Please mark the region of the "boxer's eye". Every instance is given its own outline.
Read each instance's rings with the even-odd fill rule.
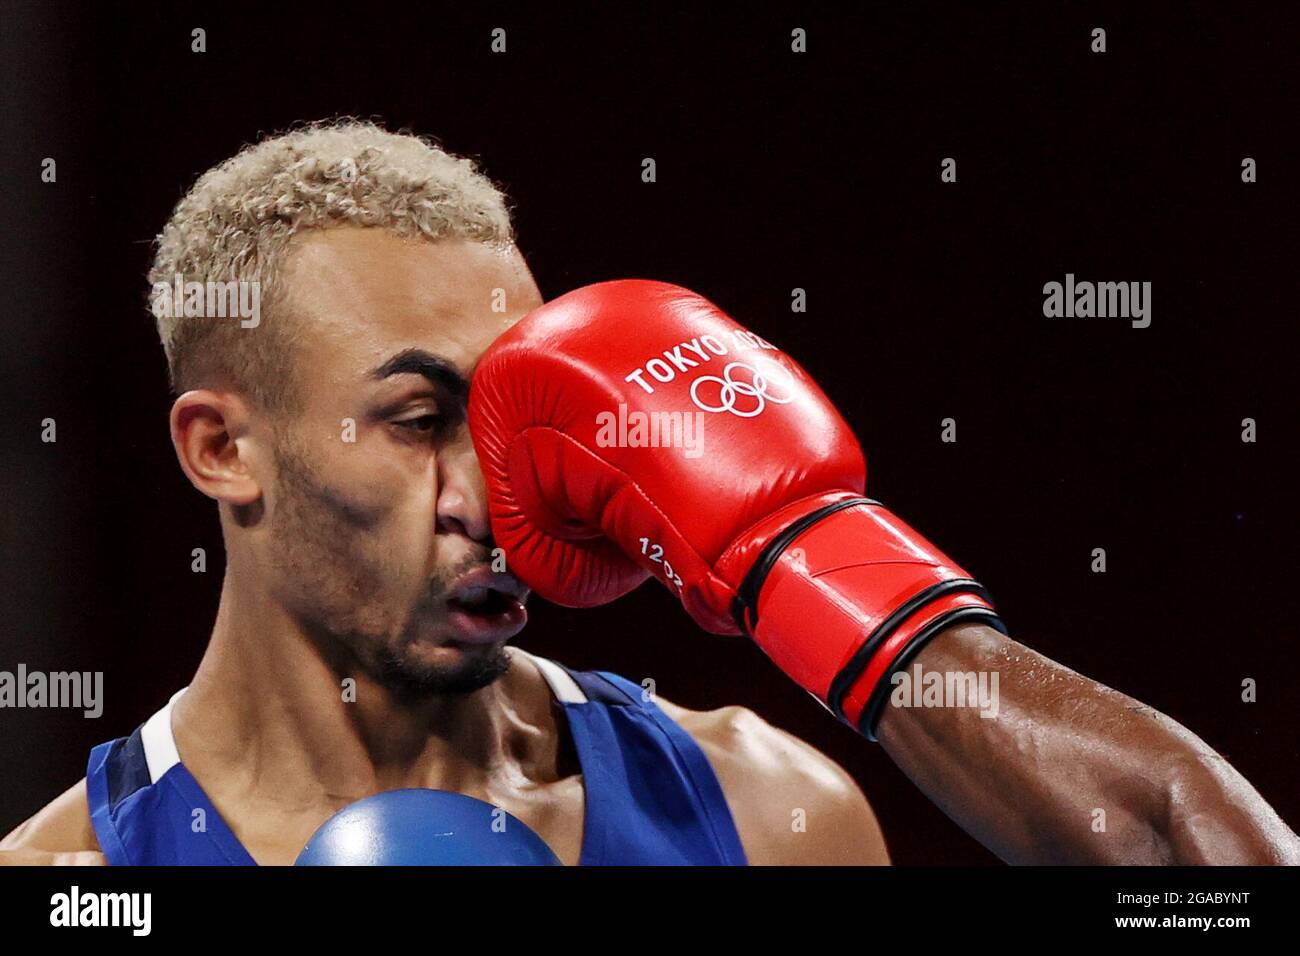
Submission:
[[[437,414],[426,414],[415,417],[396,421],[395,424],[402,428],[413,432],[425,434],[435,434],[443,423],[443,417]]]

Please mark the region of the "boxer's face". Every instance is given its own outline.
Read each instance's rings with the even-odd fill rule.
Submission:
[[[458,240],[404,240],[379,230],[340,228],[296,238],[285,263],[285,287],[299,334],[292,351],[298,407],[272,422],[275,475],[266,485],[267,533],[260,537],[265,559],[259,561],[277,597],[314,635],[346,645],[365,670],[396,689],[416,695],[474,690],[505,672],[504,642],[523,626],[522,587],[509,575],[493,573],[486,493],[466,422],[467,385],[481,355],[497,336],[543,300],[518,250]]]

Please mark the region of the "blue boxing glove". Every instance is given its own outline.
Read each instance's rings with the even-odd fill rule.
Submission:
[[[515,817],[483,801],[461,794],[429,789],[406,789],[376,794],[349,805],[326,821],[313,835],[294,863],[299,866],[354,865],[358,866],[561,865],[557,857],[541,837]]]

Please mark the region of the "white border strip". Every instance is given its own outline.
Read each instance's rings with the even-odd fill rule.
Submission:
[[[182,688],[171,697],[167,704],[144,723],[141,730],[141,736],[152,783],[157,783],[169,769],[180,762],[171,725],[171,715],[173,706],[187,688]]]

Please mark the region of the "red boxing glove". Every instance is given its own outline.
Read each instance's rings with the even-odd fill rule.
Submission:
[[[870,739],[890,688],[889,677],[935,633],[960,621],[977,620],[1002,629],[985,590],[955,563],[877,502],[864,498],[866,463],[853,434],[812,379],[791,359],[691,291],[665,283],[628,279],[583,287],[536,309],[492,345],[475,371],[468,417],[487,483],[493,532],[513,571],[543,597],[567,606],[596,606],[622,596],[653,574],[665,582],[699,625],[714,633],[748,633],[783,671]]]

